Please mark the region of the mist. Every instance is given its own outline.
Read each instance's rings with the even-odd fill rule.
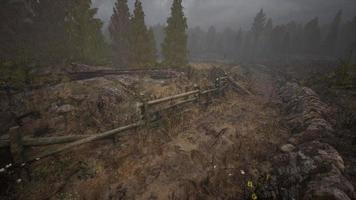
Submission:
[[[266,0],[184,0],[183,3],[185,13],[188,19],[188,26],[191,27],[199,26],[205,29],[212,25],[216,26],[219,29],[230,27],[235,30],[241,28],[246,29],[250,28],[252,22],[255,15],[260,9],[264,9],[268,17],[273,19],[276,24],[286,23],[293,20],[303,23],[315,17],[319,17],[321,24],[330,21],[338,10],[342,9],[344,19],[348,19],[355,15],[356,5],[356,1],[352,0]],[[151,0],[147,1],[143,1],[143,6],[146,16],[146,23],[151,26],[158,24],[165,24],[170,11],[171,0]],[[93,0],[93,6],[98,8],[97,16],[107,24],[112,14],[113,7],[115,0]],[[134,0],[129,0],[130,8],[132,10]]]

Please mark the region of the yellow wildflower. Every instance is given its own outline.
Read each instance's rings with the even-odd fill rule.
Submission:
[[[254,192],[251,197],[252,199],[253,200],[257,200],[258,198],[256,194]]]
[[[249,188],[253,188],[253,182],[252,181],[248,181],[247,184],[247,185]]]

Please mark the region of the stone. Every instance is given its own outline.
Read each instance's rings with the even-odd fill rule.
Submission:
[[[293,145],[291,144],[284,144],[286,145],[281,146],[280,150],[285,153],[288,153],[293,151],[297,148]]]
[[[75,107],[71,105],[67,104],[65,105],[63,105],[57,108],[56,111],[57,113],[62,114],[74,111],[75,109]]]
[[[303,200],[351,200],[345,193],[340,190],[336,188],[320,188],[314,191],[310,191],[304,196]]]

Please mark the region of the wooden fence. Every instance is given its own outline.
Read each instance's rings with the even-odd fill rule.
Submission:
[[[14,127],[10,129],[8,139],[0,139],[0,148],[9,148],[13,158],[14,164],[23,165],[27,162],[31,162],[69,150],[80,145],[103,139],[112,139],[116,137],[129,134],[128,130],[134,129],[156,120],[155,117],[159,112],[163,112],[169,109],[181,106],[185,104],[199,101],[202,97],[206,96],[217,95],[217,96],[221,95],[228,86],[236,87],[236,83],[234,84],[229,77],[226,76],[216,79],[214,88],[203,90],[197,87],[192,91],[190,91],[180,94],[159,99],[146,101],[144,100],[138,105],[140,109],[140,114],[141,116],[139,121],[119,128],[102,133],[93,135],[74,135],[58,137],[33,138],[23,137],[20,127]],[[36,155],[32,156],[26,156],[26,151],[24,150],[28,147],[47,146],[49,145],[56,145],[52,147],[48,147],[43,151]],[[61,146],[57,146],[61,144]]]

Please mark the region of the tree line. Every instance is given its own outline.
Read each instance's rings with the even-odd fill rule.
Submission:
[[[353,19],[346,21],[342,21],[342,10],[338,11],[333,19],[329,24],[321,25],[317,17],[304,24],[294,21],[284,24],[274,25],[272,19],[267,17],[262,8],[257,14],[249,31],[240,29],[237,32],[229,27],[219,33],[213,25],[206,31],[197,26],[188,30],[189,37],[188,46],[191,60],[222,59],[234,61],[254,61],[283,59],[291,57],[304,58],[311,58],[315,57],[327,59],[340,57],[356,50],[356,15]],[[159,33],[160,26],[156,26],[156,32]]]
[[[1,66],[9,65],[46,65],[67,62],[78,62],[90,64],[106,64],[110,63],[118,67],[136,67],[151,66],[157,64],[157,55],[155,38],[152,30],[145,25],[145,15],[140,0],[136,0],[133,14],[130,14],[127,4],[127,0],[117,0],[114,8],[114,12],[111,18],[109,29],[111,42],[106,41],[102,32],[103,22],[95,17],[97,9],[92,7],[91,0],[62,0],[58,1],[50,0],[20,0],[16,1],[4,0],[0,2],[0,62]],[[164,50],[164,64],[174,66],[186,65],[188,61],[187,40],[187,20],[183,13],[182,0],[174,0],[171,9],[171,15],[168,19],[165,29],[166,37],[162,46]]]
[[[113,52],[112,56],[115,66],[121,66],[140,67],[153,65],[157,63],[157,54],[156,43],[153,30],[145,25],[145,15],[140,0],[136,0],[134,8],[133,15],[130,15],[127,0],[117,0],[110,23],[109,30],[112,42]],[[165,37],[162,41],[161,48],[164,59],[163,62],[165,65],[176,66],[185,66],[188,62],[188,58],[187,43],[188,39],[187,32],[187,20],[183,13],[182,0],[174,0],[171,9],[171,15],[167,21],[167,26],[163,28]]]
[[[325,25],[321,25],[317,17],[304,24],[294,21],[284,24],[274,25],[273,20],[267,16],[262,9],[258,12],[249,30],[227,28],[223,31],[219,31],[212,25],[207,31],[199,27],[188,28],[182,5],[182,0],[174,0],[171,9],[171,14],[164,26],[160,25],[149,27],[145,24],[145,14],[140,0],[135,0],[134,12],[130,13],[127,0],[117,0],[114,9],[109,25],[110,41],[106,40],[103,34],[103,23],[95,17],[97,9],[91,7],[91,0],[63,0],[59,1],[47,0],[1,0],[0,5],[0,63],[14,63],[18,65],[45,65],[63,62],[80,62],[90,64],[106,64],[110,63],[118,67],[136,67],[151,66],[157,64],[160,59],[165,66],[185,66],[189,60],[198,60],[221,59],[235,61],[248,61],[294,57],[313,57],[322,56],[326,58],[332,58],[339,57],[350,51],[355,50],[356,42],[356,17],[348,21],[343,20],[342,11],[337,12],[332,21]]]
[[[22,1],[17,1],[3,0],[0,4],[0,22],[2,26],[0,30],[0,61],[16,63],[20,65],[25,64],[32,64],[43,65],[69,61],[75,61],[89,63],[98,63],[103,62],[108,47],[104,40],[104,37],[101,31],[102,22],[94,17],[98,9],[91,7],[91,0],[63,0],[59,1],[47,0],[34,1],[36,0]]]

